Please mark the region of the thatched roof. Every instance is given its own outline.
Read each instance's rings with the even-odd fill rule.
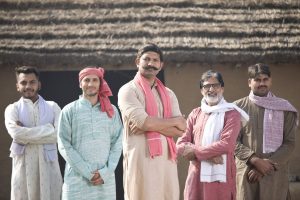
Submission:
[[[40,1],[30,0],[12,0],[0,2],[0,36],[1,40],[0,49],[0,66],[30,64],[38,66],[46,66],[54,68],[63,68],[81,67],[82,65],[95,64],[109,65],[117,68],[132,64],[137,50],[144,43],[148,41],[157,43],[164,51],[167,62],[182,63],[188,62],[223,63],[229,62],[238,63],[262,61],[276,63],[300,63],[300,3],[296,0],[248,0],[240,1],[236,0],[192,1],[167,0],[163,1],[154,0],[146,2],[142,0],[103,1],[79,0],[75,1],[47,0]]]

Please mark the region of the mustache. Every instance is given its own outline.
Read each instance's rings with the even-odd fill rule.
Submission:
[[[158,70],[160,69],[153,66],[149,65],[148,66],[144,66],[143,69],[147,70],[152,69],[157,71]]]
[[[259,89],[262,88],[267,88],[267,86],[263,85],[258,87]]]

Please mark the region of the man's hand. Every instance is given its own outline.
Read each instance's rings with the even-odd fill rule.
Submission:
[[[256,156],[252,156],[249,161],[255,168],[258,172],[260,172],[263,176],[268,175],[269,175],[275,171],[276,170],[275,165],[277,165],[277,164],[268,159],[262,159]]]
[[[263,175],[255,169],[254,168],[250,170],[247,175],[248,175],[248,179],[250,183],[255,183],[260,181],[261,179],[262,177],[263,179]]]
[[[136,125],[135,126],[133,122],[129,122],[129,128],[131,132],[131,133],[136,134],[142,134],[145,132],[141,129],[139,129]]]
[[[94,175],[90,181],[93,185],[99,185],[104,184],[104,182],[100,175],[98,171],[96,171],[93,173]]]
[[[194,147],[193,149],[192,145],[190,145],[186,144],[184,148],[184,150],[183,154],[182,154],[184,158],[190,161],[192,161],[196,159],[196,157],[194,151]]]
[[[186,125],[187,127],[186,122],[186,118],[185,120],[184,116],[179,116],[181,117],[175,117],[176,121],[177,119],[176,128],[179,129],[181,131],[185,131],[186,129]]]
[[[213,157],[207,160],[207,161],[212,163],[213,164],[223,164],[223,157],[221,156],[216,156],[214,157]]]

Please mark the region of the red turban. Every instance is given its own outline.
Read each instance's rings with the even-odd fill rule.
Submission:
[[[106,112],[111,119],[114,114],[114,110],[108,96],[112,96],[112,93],[107,83],[104,79],[104,69],[100,67],[98,68],[87,67],[79,72],[79,83],[85,76],[90,75],[94,75],[98,76],[100,80],[100,84],[98,97],[100,102],[101,110],[101,111]]]

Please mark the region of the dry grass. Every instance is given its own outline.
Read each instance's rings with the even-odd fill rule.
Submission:
[[[27,0],[10,0],[5,3],[0,1],[0,17],[0,53],[5,59],[20,55],[35,56],[39,55],[66,56],[74,55],[80,58],[103,56],[107,61],[111,58],[118,58],[119,62],[125,61],[146,41],[156,42],[165,50],[165,54],[170,57],[175,56],[174,60],[201,60],[198,54],[206,54],[206,58],[233,59],[239,59],[247,57],[255,58],[264,54],[276,59],[288,58],[284,62],[290,62],[290,56],[294,56],[296,62],[300,62],[300,6],[297,0],[232,1],[228,0],[200,1],[181,1],[177,0],[167,1],[154,0],[145,2],[141,0],[134,1],[130,0],[116,1],[105,1],[77,0],[73,1],[51,0],[46,0],[39,2]]]

